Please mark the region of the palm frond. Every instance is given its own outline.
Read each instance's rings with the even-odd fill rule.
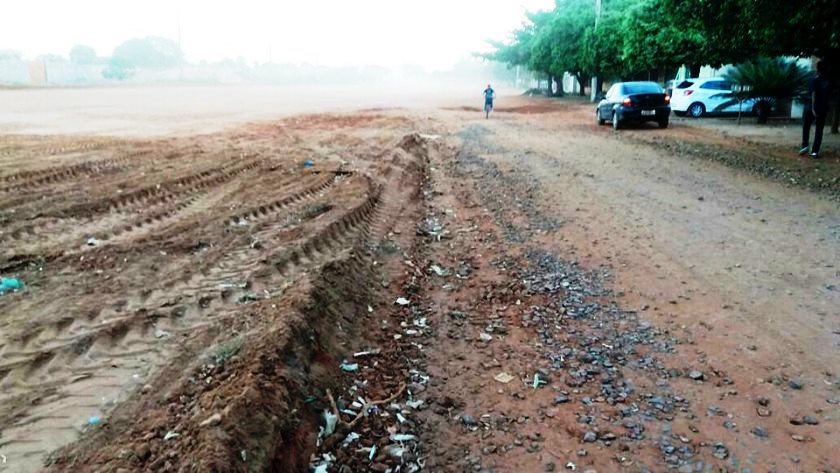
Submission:
[[[715,96],[728,99],[714,108],[719,111],[742,101],[752,99],[768,104],[773,104],[783,100],[801,99],[807,96],[808,82],[811,77],[810,72],[796,61],[782,58],[771,58],[762,57],[730,67],[722,76],[734,86],[732,90]]]

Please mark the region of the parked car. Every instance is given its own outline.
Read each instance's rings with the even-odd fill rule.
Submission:
[[[614,128],[619,129],[627,122],[641,122],[654,121],[658,123],[660,128],[668,127],[670,113],[669,98],[658,84],[654,82],[620,82],[612,85],[606,94],[602,96],[596,110],[596,118],[599,125],[603,125],[607,120],[611,121]]]
[[[720,110],[715,110],[718,106],[731,99],[725,95],[733,90],[731,84],[719,76],[711,78],[697,78],[687,79],[676,85],[672,93],[671,106],[676,116],[687,115],[696,118],[709,114],[726,114],[739,112],[739,103],[734,103]],[[752,113],[756,111],[756,100],[745,100],[740,105],[740,113]]]

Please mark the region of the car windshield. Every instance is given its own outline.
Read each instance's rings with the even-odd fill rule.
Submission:
[[[655,93],[663,93],[662,88],[658,84],[651,82],[639,82],[637,83],[627,83],[623,85],[622,89],[624,94],[632,94]]]

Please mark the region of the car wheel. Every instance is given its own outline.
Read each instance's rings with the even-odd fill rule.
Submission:
[[[600,110],[596,110],[596,118],[598,125],[604,125],[606,121],[606,120],[601,117],[601,115]]]
[[[669,120],[666,118],[658,121],[659,128],[663,128],[661,129],[667,128],[669,124]]]
[[[614,129],[616,130],[620,129],[621,125],[616,112],[612,112],[612,124]]]
[[[687,111],[688,115],[694,118],[700,118],[706,112],[705,107],[702,103],[697,102],[690,105]]]

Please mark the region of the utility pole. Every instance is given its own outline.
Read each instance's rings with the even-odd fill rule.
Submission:
[[[599,92],[598,88],[599,82],[598,78],[594,73],[591,79],[591,101],[596,102]],[[602,5],[602,0],[595,0],[595,23],[596,35],[599,21],[601,15]]]

